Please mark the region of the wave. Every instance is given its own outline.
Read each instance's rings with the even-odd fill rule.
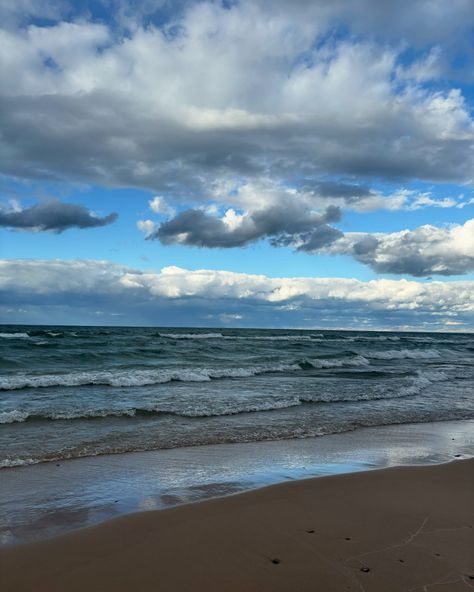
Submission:
[[[187,340],[198,339],[214,339],[254,341],[289,341],[293,340],[304,341],[316,341],[324,338],[324,334],[298,335],[225,335],[221,333],[159,333],[158,336],[163,338],[174,339],[183,339]]]
[[[459,420],[474,420],[472,413],[455,410],[448,415],[433,410],[428,413],[413,414],[408,417],[388,417],[383,420],[379,418],[366,418],[339,424],[330,423],[324,426],[298,427],[291,426],[278,433],[274,431],[270,432],[255,431],[251,433],[246,432],[230,433],[225,436],[220,435],[204,434],[200,437],[191,439],[177,439],[166,442],[158,441],[141,442],[125,440],[119,444],[110,444],[104,443],[99,447],[95,447],[79,445],[72,448],[60,449],[54,452],[40,453],[34,458],[30,457],[8,457],[0,460],[0,470],[28,465],[63,461],[71,459],[106,455],[169,449],[173,449],[191,446],[254,442],[275,441],[281,440],[314,438],[337,433],[351,432],[363,427],[380,427],[413,423],[426,423]]]
[[[289,408],[303,404],[303,400],[296,397],[271,401],[258,401],[237,405],[228,404],[212,409],[204,407],[190,407],[186,410],[175,410],[157,406],[143,407],[135,407],[124,409],[94,409],[78,410],[74,412],[48,412],[29,414],[25,411],[15,410],[0,414],[0,424],[50,420],[54,421],[63,420],[94,419],[113,417],[125,417],[170,415],[191,418],[224,416]]]
[[[0,378],[0,390],[16,390],[26,388],[43,388],[60,386],[71,387],[93,385],[103,385],[117,387],[138,387],[166,383],[174,381],[187,382],[206,382],[213,379],[232,378],[244,378],[266,373],[289,372],[302,369],[300,365],[296,364],[281,364],[262,366],[208,369],[208,368],[170,370],[145,370],[130,372],[126,371],[114,372],[104,371],[71,373],[62,375],[54,374],[49,375],[29,376],[19,375],[11,377]]]
[[[10,411],[0,412],[0,424],[5,424],[21,422],[27,421],[30,416],[28,412],[14,409]]]
[[[396,342],[400,341],[400,337],[398,336],[356,336],[358,337],[346,338],[344,339],[349,339],[354,341],[363,342],[372,342],[376,341],[385,342],[387,341],[392,342]]]
[[[328,393],[320,392],[310,396],[306,395],[272,399],[259,400],[252,402],[235,400],[223,403],[222,402],[205,404],[199,406],[187,405],[186,409],[173,408],[166,404],[149,406],[109,409],[78,409],[74,411],[48,411],[33,413],[16,409],[0,413],[0,424],[7,424],[49,420],[53,421],[128,417],[145,416],[168,415],[191,418],[212,417],[234,415],[245,413],[280,410],[297,406],[304,404],[356,402],[399,398],[417,395],[424,389],[435,382],[450,380],[444,372],[419,372],[418,376],[412,379],[409,384],[392,388],[382,385],[377,388],[363,393],[359,392],[353,395]]]
[[[63,337],[65,333],[56,331],[48,330],[33,330],[35,331],[30,331],[29,334],[32,337]]]
[[[59,337],[63,337],[65,333],[46,330],[34,330],[27,332],[16,332],[8,333],[4,332],[0,333],[0,338],[5,338],[24,339],[40,337],[50,337],[54,338]]]
[[[159,333],[158,336],[160,337],[172,339],[211,339],[222,338],[225,336],[221,333]]]
[[[351,367],[366,366],[370,364],[369,360],[367,360],[363,355],[357,355],[352,358],[343,359],[339,360],[333,359],[318,359],[306,360],[300,364],[304,368],[326,369],[333,368]]]
[[[8,458],[6,459],[0,460],[0,469],[11,468],[41,463],[43,459],[36,459],[30,458],[26,459],[18,458],[12,459]]]
[[[320,334],[317,335],[275,335],[271,336],[263,335],[239,336],[225,336],[226,339],[248,340],[259,341],[317,341],[324,337]]]
[[[9,339],[26,339],[30,338],[29,334],[25,332],[16,332],[12,333],[0,333],[0,338]]]
[[[295,363],[226,368],[198,368],[142,370],[113,372],[109,371],[74,372],[67,374],[21,375],[0,378],[0,391],[17,390],[28,388],[70,387],[101,385],[116,387],[140,387],[175,382],[207,382],[214,379],[237,378],[249,378],[253,376],[270,373],[291,372],[312,369],[324,369],[366,366],[371,363],[363,356],[358,355],[340,360],[332,359],[306,359]]]
[[[392,350],[363,353],[366,358],[389,360],[392,359],[432,359],[439,358],[441,354],[438,350],[434,349],[428,350],[412,350],[405,349],[401,350]]]

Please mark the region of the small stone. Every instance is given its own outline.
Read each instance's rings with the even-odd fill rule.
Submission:
[[[271,560],[272,563],[277,565],[281,563],[281,561],[279,559],[275,558]]]
[[[316,531],[314,529],[310,529],[305,531],[308,532],[306,533],[312,534]]]
[[[360,571],[366,573],[370,572],[370,568],[365,566],[361,568]]]
[[[346,542],[347,541],[350,541],[351,539],[351,537],[345,537]]]

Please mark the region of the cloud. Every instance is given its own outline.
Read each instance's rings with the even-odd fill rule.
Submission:
[[[473,21],[470,2],[458,0],[447,8],[438,2],[415,1],[401,13],[397,3],[361,2],[256,2],[244,1],[228,4],[213,2],[183,3],[163,20],[135,22],[125,34],[118,34],[115,24],[74,18],[47,26],[36,23],[2,31],[0,38],[2,89],[0,99],[2,174],[25,178],[50,179],[150,189],[177,203],[206,199],[209,186],[216,179],[268,177],[276,181],[326,176],[468,182],[472,179],[474,127],[470,110],[461,91],[448,83],[427,87],[405,72],[410,64],[399,37],[423,44],[436,39],[460,38]],[[348,25],[348,34],[333,34],[337,24]]]
[[[137,223],[137,228],[145,234],[148,239],[156,230],[156,224],[151,220],[147,219],[145,220],[138,220]]]
[[[66,2],[59,0],[2,0],[0,7],[0,21],[4,27],[13,27],[18,26],[34,18],[45,19],[55,21],[63,16],[66,8]]]
[[[175,210],[168,204],[164,198],[159,196],[155,196],[149,203],[150,209],[154,212],[160,215],[167,216],[172,216],[175,214]]]
[[[281,189],[269,194],[260,194],[261,204],[268,204],[259,209],[240,214],[233,209],[227,209],[223,216],[198,209],[186,210],[158,226],[150,220],[141,222],[140,228],[146,233],[148,239],[158,239],[164,244],[180,244],[211,248],[224,248],[241,247],[262,239],[267,239],[275,247],[290,247],[299,251],[337,255],[349,255],[377,272],[420,277],[434,275],[460,275],[474,271],[474,219],[466,221],[464,225],[452,225],[445,228],[427,225],[413,229],[390,233],[344,233],[330,224],[340,221],[341,213],[339,208],[331,205],[321,215],[311,209],[312,202],[320,203],[326,199],[312,193]],[[428,193],[421,194],[411,191],[401,191],[396,195],[390,196],[388,208],[414,210],[427,206],[452,207],[459,203],[453,199],[433,200]],[[369,209],[370,200],[374,201],[382,198],[361,187],[360,192],[362,203],[357,202],[361,211]],[[253,198],[254,188],[247,185],[236,199],[248,204]],[[340,189],[338,185],[330,185],[329,191],[335,195]],[[356,192],[352,189],[348,192],[350,200],[359,198],[351,196]]]
[[[6,227],[12,229],[35,231],[49,231],[59,233],[71,228],[79,228],[83,229],[104,226],[114,222],[117,218],[117,214],[113,213],[104,217],[100,217],[83,206],[79,205],[62,203],[58,200],[51,200],[44,203],[40,203],[26,208],[12,208],[0,207],[0,227]]]
[[[295,245],[298,250],[310,251],[319,249],[331,243],[342,236],[341,232],[328,224],[340,221],[340,210],[332,205],[322,214],[311,212],[295,203],[269,207],[240,215],[230,208],[221,219],[198,209],[193,209],[182,212],[172,219],[162,224],[148,238],[153,239],[157,238],[164,244],[178,243],[202,247],[216,247],[227,248],[244,246],[263,238],[270,238],[270,242],[275,246]]]
[[[436,198],[428,191],[421,192],[410,189],[401,188],[391,193],[384,193],[362,184],[357,185],[343,182],[303,179],[295,186],[277,182],[267,177],[261,177],[257,180],[240,182],[235,180],[223,181],[216,181],[209,186],[208,197],[222,204],[230,203],[244,210],[269,207],[273,205],[278,205],[289,209],[295,207],[305,207],[309,210],[314,209],[323,209],[332,205],[342,209],[360,212],[369,212],[379,210],[387,210],[392,211],[401,210],[410,211],[428,207],[446,208],[453,207],[464,207],[468,202],[451,198]]]
[[[327,251],[333,254],[342,254],[351,255],[361,262],[368,265],[378,273],[407,274],[420,277],[434,275],[458,275],[474,271],[474,219],[470,219],[462,225],[455,225],[445,228],[441,228],[430,225],[425,225],[415,229],[391,233],[377,233],[364,235],[360,233],[349,233],[328,247]]]
[[[0,295],[3,306],[0,310],[12,322],[5,310],[13,307],[23,309],[13,321],[50,320],[75,323],[79,319],[93,323],[96,310],[106,311],[99,322],[114,323],[112,315],[120,314],[121,322],[132,323],[193,325],[233,324],[250,326],[357,327],[363,322],[370,328],[388,328],[414,324],[421,328],[445,328],[447,320],[471,326],[474,315],[474,281],[430,282],[379,279],[366,282],[354,279],[290,277],[272,278],[264,276],[212,270],[189,270],[168,266],[159,272],[139,270],[102,261],[22,260],[1,260],[0,265]]]

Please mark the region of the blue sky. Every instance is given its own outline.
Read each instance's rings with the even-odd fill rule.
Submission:
[[[374,0],[273,2],[262,0],[226,3],[206,0],[191,2],[104,0],[85,2],[19,0],[0,7],[2,57],[0,200],[0,321],[15,323],[60,323],[369,328],[421,330],[472,330],[474,310],[474,140],[473,99],[474,18],[469,0],[456,0],[450,3],[415,1],[401,14],[397,2],[378,3]]]

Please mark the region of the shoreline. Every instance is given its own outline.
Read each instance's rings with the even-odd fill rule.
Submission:
[[[2,506],[0,522],[0,542],[9,545],[45,539],[146,510],[157,510],[261,488],[273,484],[319,476],[348,473],[388,467],[446,463],[457,458],[468,458],[474,455],[474,421],[457,421],[361,428],[353,431],[314,438],[235,444],[224,444],[73,459],[59,463],[43,463],[2,471]]]
[[[5,592],[29,590],[46,591],[98,589],[103,590],[224,590],[229,591],[352,590],[395,592],[404,590],[469,591],[474,585],[474,506],[474,458],[430,466],[397,467],[287,482],[239,494],[157,511],[136,513],[40,542],[0,548],[1,586]]]

